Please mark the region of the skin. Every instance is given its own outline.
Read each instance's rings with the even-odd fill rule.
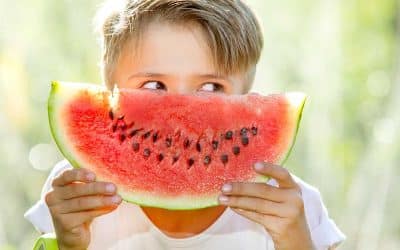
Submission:
[[[113,77],[119,88],[134,88],[146,91],[165,91],[186,94],[201,91],[215,92],[215,94],[241,94],[248,83],[245,73],[222,75],[217,73],[206,41],[200,28],[195,25],[181,25],[162,23],[150,23],[137,43],[130,42],[123,49]],[[300,188],[287,170],[280,166],[264,163],[257,163],[254,170],[259,173],[278,180],[279,188],[262,183],[228,183],[222,187],[219,199],[220,206],[196,210],[182,211],[174,211],[149,207],[142,207],[143,211],[156,226],[168,236],[178,238],[193,236],[207,229],[224,211],[229,206],[237,213],[263,226],[272,237],[277,250],[308,250],[313,248],[309,230],[306,221]],[[53,190],[46,195],[46,201],[52,216],[60,250],[77,250],[86,249],[90,242],[90,233],[89,226],[93,219],[116,209],[121,202],[121,198],[116,193],[116,187],[113,183],[96,182],[94,173],[82,168],[65,171],[53,181]]]

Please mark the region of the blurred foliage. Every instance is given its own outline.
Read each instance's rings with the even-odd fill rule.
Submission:
[[[348,237],[340,249],[400,249],[400,199],[399,169],[400,161],[400,114],[397,109],[400,105],[400,2],[393,0],[287,0],[279,1],[249,0],[262,21],[265,35],[265,46],[253,90],[265,93],[298,90],[306,92],[309,96],[296,147],[287,165],[293,172],[320,190],[331,216]],[[0,176],[1,180],[0,189],[2,200],[0,208],[0,249],[30,249],[38,234],[22,215],[39,197],[41,187],[51,167],[62,158],[52,142],[47,122],[46,101],[50,81],[54,79],[87,82],[101,82],[97,64],[100,55],[92,25],[92,18],[100,1],[44,0],[0,0]]]

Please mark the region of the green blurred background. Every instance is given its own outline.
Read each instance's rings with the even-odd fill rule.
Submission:
[[[249,0],[250,4],[261,18],[265,35],[265,47],[259,67],[254,90],[264,93],[280,91],[298,90],[306,92],[309,97],[297,143],[287,165],[296,174],[319,189],[332,217],[347,236],[347,240],[340,249],[370,250],[375,249],[400,249],[400,148],[400,111],[400,3],[394,0],[267,0]],[[0,0],[0,192],[1,196],[0,217],[0,250],[21,249],[30,249],[38,233],[23,217],[23,213],[39,198],[41,186],[53,165],[62,158],[52,142],[47,121],[46,104],[50,81],[54,79],[71,81],[100,82],[98,63],[100,55],[93,29],[92,19],[101,1],[91,0],[80,1],[72,0]]]

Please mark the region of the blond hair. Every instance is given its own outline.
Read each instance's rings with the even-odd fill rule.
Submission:
[[[203,30],[213,57],[214,63],[218,71],[225,74],[236,73],[249,73],[252,82],[254,76],[255,68],[260,56],[263,45],[263,41],[261,29],[256,17],[249,7],[242,0],[112,0],[107,2],[99,9],[95,20],[101,36],[102,53],[101,66],[104,80],[107,86],[113,85],[113,77],[114,67],[118,60],[122,49],[128,39],[135,39],[147,23],[156,20],[182,24],[189,23],[198,23]]]

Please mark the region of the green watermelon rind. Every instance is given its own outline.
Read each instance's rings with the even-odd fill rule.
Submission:
[[[59,124],[57,121],[57,112],[55,112],[55,110],[59,105],[60,107],[59,99],[64,100],[61,98],[57,99],[58,93],[59,93],[61,84],[60,83],[56,81],[52,81],[51,84],[51,89],[50,94],[48,100],[48,116],[51,133],[59,149],[63,155],[67,158],[69,162],[73,167],[78,168],[80,167],[77,160],[75,159],[74,154],[69,151],[67,146],[65,146],[62,142],[66,141],[62,133],[57,132],[59,131],[63,131],[61,129],[57,129]]]
[[[56,144],[61,152],[64,156],[74,168],[81,168],[82,166],[80,165],[78,160],[74,157],[74,153],[68,149],[67,140],[61,132],[60,123],[56,120],[58,119],[56,109],[66,102],[74,97],[74,94],[79,93],[76,91],[71,91],[71,89],[96,89],[98,93],[107,89],[102,86],[92,84],[82,83],[70,83],[66,82],[52,81],[51,84],[51,89],[48,100],[48,116],[51,133],[54,139]],[[61,96],[63,98],[56,98]]]
[[[300,127],[300,123],[302,118],[302,116],[307,98],[306,94],[300,93],[291,93],[293,94],[288,94],[288,99],[290,99],[289,95],[296,95],[301,99],[297,105],[293,105],[293,107],[297,109],[297,113],[294,114],[295,118],[296,121],[297,119],[297,125],[296,123],[294,134],[292,138],[293,138],[289,148],[286,154],[285,154],[278,160],[278,164],[283,165],[288,159],[294,147],[298,132]]]
[[[95,88],[99,91],[106,88],[97,85],[73,83],[61,83],[57,81],[53,81],[51,85],[51,89],[48,101],[48,113],[51,132],[56,143],[61,152],[68,160],[74,168],[80,168],[81,164],[77,163],[80,162],[74,156],[75,154],[70,150],[65,137],[61,132],[60,121],[56,121],[58,119],[56,110],[71,98],[74,98],[70,90],[72,88]],[[118,192],[125,201],[144,206],[152,206],[175,210],[199,209],[218,205],[218,201],[217,199],[218,193],[203,195],[201,197],[187,196],[177,198],[173,197],[155,195],[148,192],[137,192],[133,194],[124,191],[122,187],[118,187]],[[297,122],[294,128],[292,140],[287,151],[277,162],[277,164],[284,164],[293,149],[306,100],[306,96],[300,92],[297,96],[301,100],[291,106],[294,108],[291,119]],[[254,180],[249,180],[247,181],[261,182],[265,183],[269,180],[269,176],[260,175],[256,175]],[[102,181],[102,177],[98,176],[98,181]],[[63,87],[67,84],[68,84],[68,87]]]
[[[158,196],[149,196],[149,193],[144,192],[140,193],[136,193],[132,196],[129,192],[125,192],[120,189],[118,192],[124,200],[142,206],[159,207],[171,210],[184,210],[199,209],[218,205],[218,202],[216,198],[216,194],[199,197],[189,196],[179,197],[181,198],[162,196],[164,197]],[[147,202],[143,202],[144,199]]]
[[[276,164],[283,166],[288,159],[294,147],[299,129],[302,116],[307,98],[307,97],[304,93],[298,92],[299,93],[295,92],[287,94],[286,95],[289,101],[291,95],[294,96],[296,95],[298,97],[295,99],[299,99],[298,103],[297,103],[291,106],[297,111],[293,113],[294,118],[291,118],[297,121],[294,129],[294,133],[288,149],[286,153],[279,159],[278,159]],[[261,175],[257,175],[255,182],[259,182],[264,183],[270,180],[270,177],[268,176]]]

